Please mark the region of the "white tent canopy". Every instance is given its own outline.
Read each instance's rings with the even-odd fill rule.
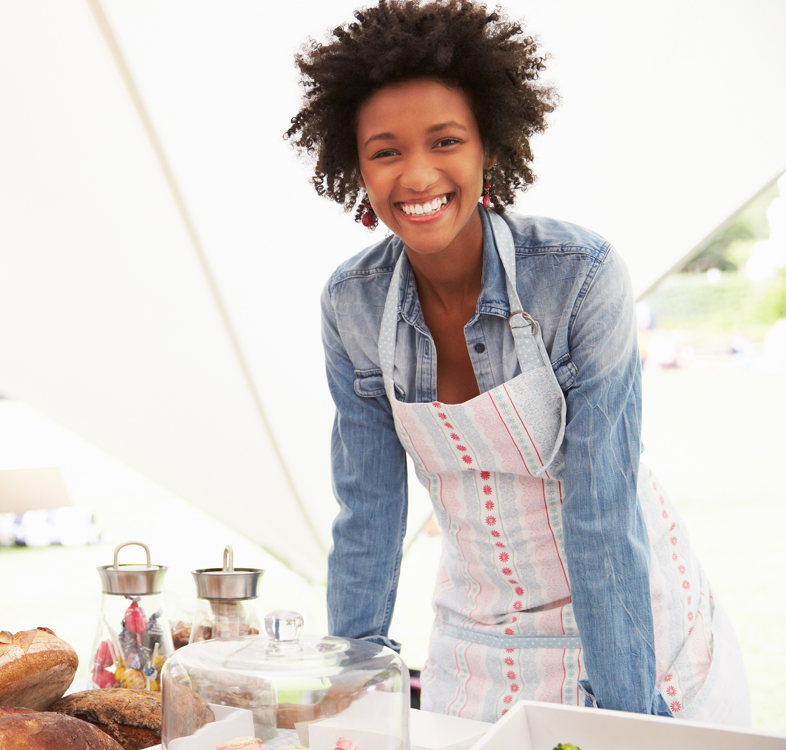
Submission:
[[[313,192],[307,174],[281,138],[300,101],[291,55],[303,41],[349,19],[356,2],[297,0],[278,5],[242,0],[221,3],[189,0],[5,0],[0,12],[0,392],[20,399],[241,531],[311,580],[323,580],[333,503],[327,456],[332,409],[323,374],[317,300],[326,277],[341,260],[377,238]],[[512,0],[505,4],[511,16],[522,16],[553,58],[548,72],[564,98],[548,132],[534,143],[539,183],[518,202],[521,212],[556,216],[590,226],[612,240],[629,263],[636,289],[642,292],[785,168],[786,5],[765,0],[665,1],[655,6],[612,0]],[[413,528],[430,512],[421,494],[411,503]]]

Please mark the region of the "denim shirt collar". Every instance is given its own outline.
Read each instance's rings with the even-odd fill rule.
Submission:
[[[483,237],[483,259],[482,286],[476,308],[476,314],[490,314],[508,318],[510,313],[504,268],[497,251],[487,211],[479,206]],[[425,333],[427,329],[420,306],[414,272],[405,253],[399,287],[398,311],[402,319]],[[395,242],[401,246],[401,252],[405,252],[401,240],[396,237]]]

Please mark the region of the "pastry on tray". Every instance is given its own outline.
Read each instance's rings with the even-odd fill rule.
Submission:
[[[225,743],[221,743],[216,746],[216,750],[267,750],[267,748],[259,738],[248,736],[246,737],[239,737]]]

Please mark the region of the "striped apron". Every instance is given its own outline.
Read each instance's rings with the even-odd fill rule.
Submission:
[[[425,710],[494,722],[520,698],[574,705],[585,703],[578,680],[586,678],[580,636],[573,613],[561,518],[563,457],[561,447],[565,426],[566,401],[554,374],[538,326],[524,311],[515,288],[515,254],[511,232],[500,216],[490,213],[496,246],[506,273],[511,316],[509,324],[522,372],[517,377],[461,405],[400,403],[394,394],[393,378],[397,325],[397,297],[404,254],[400,257],[392,278],[380,330],[379,351],[386,392],[392,406],[397,433],[430,497],[444,538],[433,603],[436,616],[422,682],[422,705]],[[744,670],[735,637],[692,550],[677,511],[646,467],[640,467],[638,491],[651,543],[651,588],[657,659],[657,685],[676,717],[750,725],[750,709]]]

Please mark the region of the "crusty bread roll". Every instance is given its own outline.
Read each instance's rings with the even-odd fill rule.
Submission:
[[[73,648],[47,628],[38,628],[34,630],[21,631],[12,635],[6,631],[0,632],[0,705],[24,707],[36,710],[43,710],[63,695],[73,680],[78,666],[78,657]]]
[[[206,700],[198,693],[189,687],[181,684],[175,679],[164,681],[162,686],[163,704],[166,708],[166,713],[163,719],[165,728],[164,735],[170,740],[174,738],[189,737],[206,724],[215,721],[214,715]]]
[[[96,726],[115,740],[126,750],[140,750],[160,743],[161,727],[161,696],[160,692],[119,688],[108,688],[83,691],[66,696],[52,704],[49,710],[74,717]]]
[[[121,746],[102,731],[88,723],[71,717],[53,713],[39,712],[0,715],[0,750],[122,750]]]
[[[0,706],[0,717],[7,715],[15,714],[28,713],[36,713],[31,709],[24,708],[18,707],[12,707]]]

